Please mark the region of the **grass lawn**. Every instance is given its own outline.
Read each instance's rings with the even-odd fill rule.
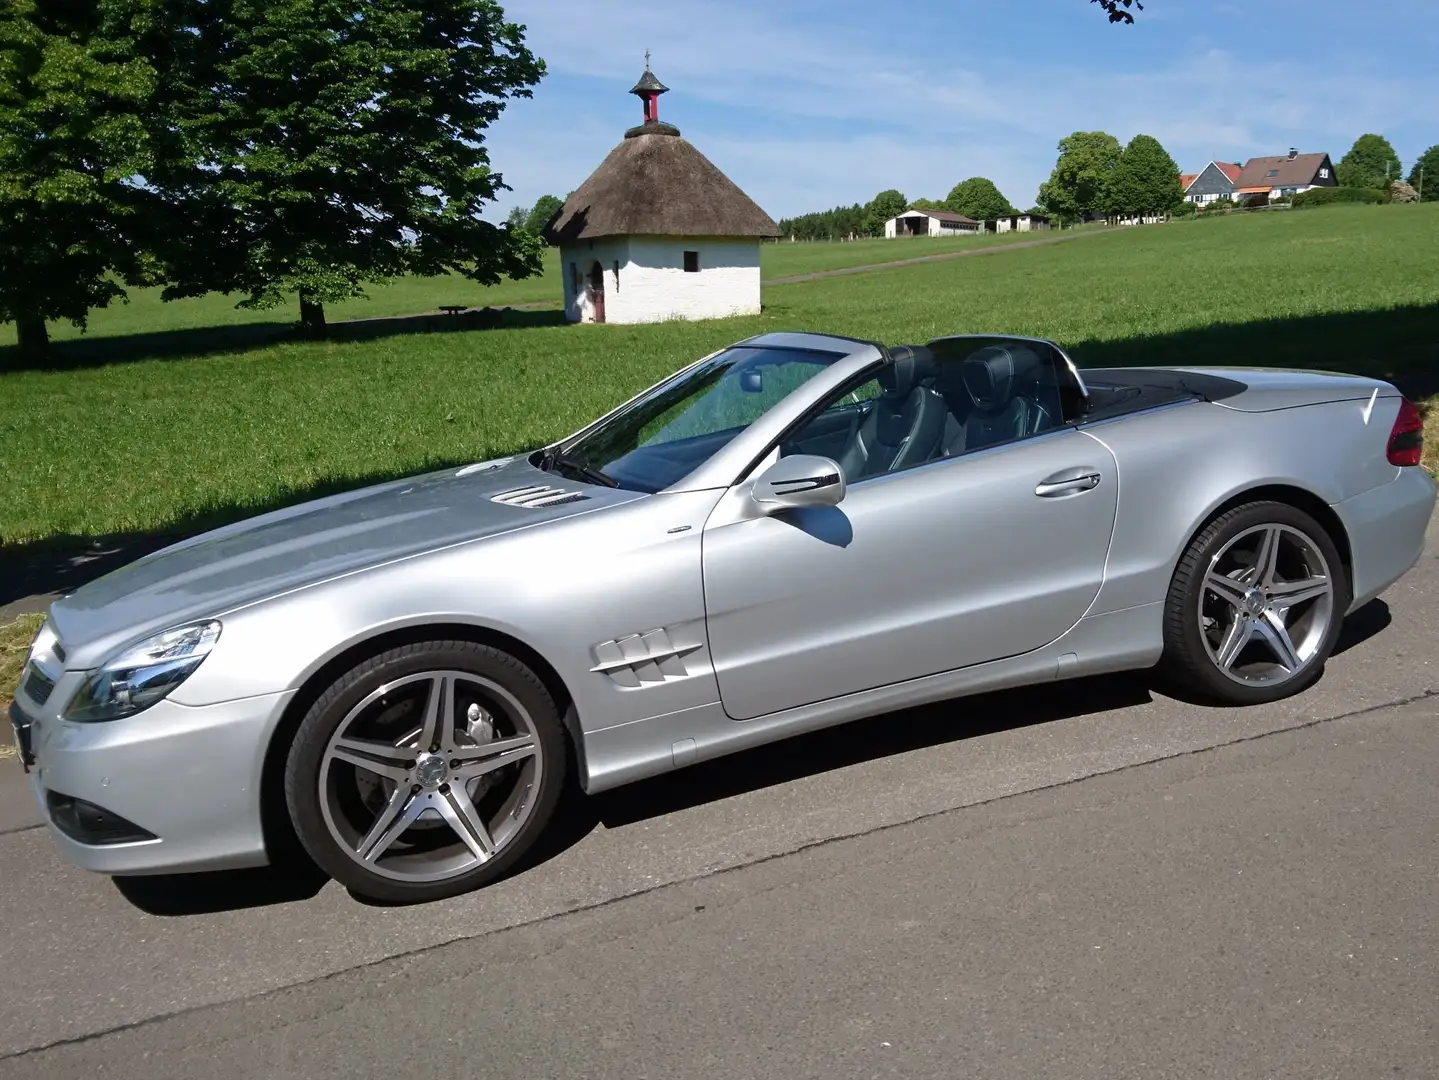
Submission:
[[[153,359],[51,372],[13,372],[0,377],[0,539],[13,558],[32,543],[172,528],[191,529],[325,490],[534,446],[568,431],[697,355],[759,331],[809,328],[906,343],[949,332],[1005,331],[1056,338],[1085,366],[1142,362],[1286,365],[1351,370],[1415,380],[1439,371],[1439,205],[1348,207],[1141,227],[979,259],[964,259],[767,288],[764,314],[753,318],[635,327],[532,324],[489,331],[392,335],[345,343],[284,343],[187,359]],[[892,241],[887,248],[913,250],[918,242]]]
[[[0,625],[0,702],[8,702],[12,697],[20,675],[29,646],[43,619],[41,615],[24,615]],[[5,724],[0,730],[0,760],[15,756],[16,750],[9,725]]]
[[[443,305],[461,304],[471,306],[544,305],[558,310],[562,296],[558,250],[547,251],[542,276],[485,287],[458,276],[402,278],[390,284],[370,287],[366,298],[326,305],[327,319],[333,322],[372,318],[384,318],[436,311]],[[235,305],[244,297],[216,295],[165,303],[157,289],[132,289],[128,300],[91,313],[89,327],[83,332],[67,322],[49,324],[52,341],[72,341],[83,337],[87,342],[118,337],[229,326],[285,325],[298,321],[298,305],[293,298],[283,306],[262,310],[239,309]],[[761,246],[762,275],[769,279],[987,247],[1071,234],[1055,232],[859,241],[848,243],[775,243]],[[15,344],[14,325],[0,325],[0,348]]]

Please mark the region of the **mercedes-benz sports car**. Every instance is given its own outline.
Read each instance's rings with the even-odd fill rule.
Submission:
[[[1170,682],[1217,701],[1256,705],[1299,692],[1319,677],[1346,615],[1380,594],[1419,560],[1436,487],[1420,464],[1421,418],[1393,386],[1375,379],[1283,370],[1149,368],[1079,371],[1056,344],[1028,338],[957,336],[897,347],[821,334],[763,334],[696,361],[568,438],[530,453],[412,477],[287,508],[183,541],[57,599],[32,648],[11,715],[35,791],[60,851],[80,866],[115,876],[262,865],[294,837],[322,869],[363,896],[414,901],[467,891],[504,873],[544,830],[567,783],[591,793],[827,725],[979,691],[1156,665]]]

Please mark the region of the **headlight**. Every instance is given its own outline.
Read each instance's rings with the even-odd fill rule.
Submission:
[[[58,639],[48,619],[42,623],[29,649],[26,659],[27,663],[41,661],[48,657],[54,657],[54,649]]]
[[[78,722],[97,722],[122,718],[139,712],[162,700],[195,671],[217,642],[222,627],[218,620],[168,630],[128,649],[109,660],[90,676],[66,708],[63,718]]]

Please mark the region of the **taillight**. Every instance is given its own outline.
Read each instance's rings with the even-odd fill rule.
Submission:
[[[1417,407],[1407,399],[1401,399],[1400,409],[1390,433],[1387,450],[1387,460],[1394,466],[1417,466],[1421,463],[1423,444],[1423,420]]]

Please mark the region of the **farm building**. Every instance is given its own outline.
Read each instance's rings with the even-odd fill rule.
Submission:
[[[645,323],[677,318],[697,319],[759,313],[761,306],[760,240],[781,234],[775,222],[671,125],[658,120],[658,97],[668,90],[651,72],[647,55],[645,73],[631,91],[644,102],[644,122],[626,131],[624,138],[566,201],[545,232],[560,249],[566,315],[574,322]]]
[[[885,238],[913,236],[935,236],[977,232],[981,231],[981,223],[957,213],[946,211],[914,208],[886,221],[884,228]]]
[[[1234,198],[1235,186],[1244,166],[1234,163],[1212,161],[1197,174],[1181,174],[1180,181],[1185,200],[1200,206],[1225,198]]]
[[[999,233],[1047,230],[1050,226],[1050,220],[1048,216],[1040,213],[1019,213],[1000,217],[995,221],[993,231]]]

